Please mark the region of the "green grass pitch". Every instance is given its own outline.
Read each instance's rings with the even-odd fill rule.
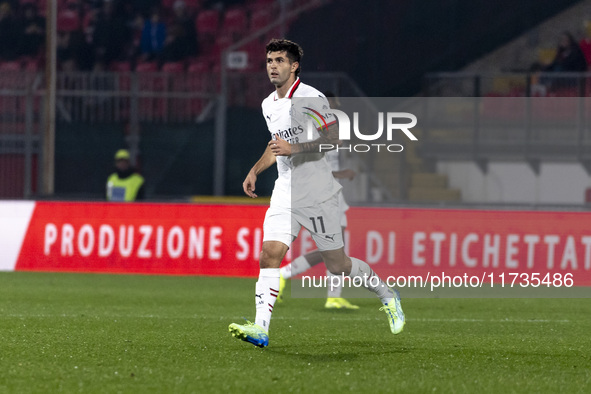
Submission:
[[[402,299],[408,322],[402,335],[392,336],[378,299],[356,299],[361,308],[357,311],[324,311],[322,299],[289,299],[276,307],[271,326],[270,346],[262,350],[232,338],[227,329],[229,323],[242,321],[241,317],[254,318],[254,279],[30,273],[0,273],[0,393],[174,393],[241,392],[249,393],[284,392],[495,392],[589,392],[591,385],[591,299]]]

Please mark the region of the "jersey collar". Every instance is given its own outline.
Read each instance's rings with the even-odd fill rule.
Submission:
[[[293,96],[293,95],[298,88],[300,84],[300,79],[298,76],[290,88],[286,97],[284,98],[289,98],[290,100]],[[275,91],[274,101],[277,101],[278,99],[277,94]]]

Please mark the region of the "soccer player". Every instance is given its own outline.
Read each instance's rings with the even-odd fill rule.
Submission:
[[[315,250],[302,256],[298,257],[291,262],[280,269],[280,284],[277,302],[281,302],[283,298],[283,293],[286,285],[286,281],[308,270],[312,267],[322,262],[322,256],[319,250]],[[326,274],[329,279],[329,285],[327,291],[327,298],[325,304],[325,308],[330,309],[345,309],[354,310],[359,309],[359,306],[353,304],[346,299],[341,297],[343,286],[342,280],[332,280],[333,274],[327,269]],[[331,167],[333,176],[337,179],[347,179],[352,180],[356,175],[355,171],[348,169],[341,169],[337,150],[331,150],[326,152],[325,156]],[[345,200],[343,195],[339,192],[339,211],[340,223],[344,237],[344,233],[348,223],[346,213],[349,207]],[[330,108],[337,109],[341,106],[337,97],[331,92],[324,92],[325,97],[328,99]]]
[[[255,299],[256,315],[254,323],[241,324],[231,323],[229,329],[233,336],[259,347],[267,347],[269,342],[268,334],[271,317],[278,293],[280,280],[280,265],[291,244],[303,226],[310,232],[328,270],[336,275],[346,275],[352,279],[359,278],[365,287],[376,294],[381,301],[393,335],[403,331],[405,320],[397,291],[392,291],[373,271],[365,261],[345,255],[338,209],[338,197],[342,186],[334,179],[327,160],[319,149],[320,144],[338,144],[338,126],[332,120],[327,127],[315,131],[313,140],[306,140],[304,118],[299,113],[305,108],[319,113],[328,108],[328,102],[321,92],[301,82],[299,78],[300,64],[303,51],[299,45],[291,41],[273,39],[266,46],[267,75],[276,89],[262,103],[263,114],[272,137],[261,157],[250,170],[243,183],[244,193],[256,199],[255,186],[258,174],[277,163],[278,175],[263,225],[263,243],[259,261],[260,267],[259,277],[255,287]],[[296,108],[291,99],[304,97],[307,105]],[[334,119],[334,115],[325,115],[326,120]]]

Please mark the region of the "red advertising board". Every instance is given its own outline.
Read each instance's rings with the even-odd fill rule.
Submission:
[[[491,274],[498,280],[499,273],[557,273],[561,275],[572,273],[575,286],[591,285],[591,231],[586,224],[591,217],[591,213],[580,212],[422,209],[355,208],[349,211],[349,246],[351,254],[367,261],[379,275],[424,275],[428,272],[434,274],[462,275],[466,273],[470,275]]]
[[[0,261],[0,269],[50,271],[161,274],[233,276],[256,277],[263,233],[262,226],[267,206],[138,203],[134,204],[58,202],[21,203],[32,207],[15,211],[31,211],[16,218],[9,215],[19,203],[11,202],[9,207],[0,211],[5,217],[0,223],[0,234],[10,234],[12,228],[23,228],[22,241],[9,241],[17,250],[13,253],[0,254],[0,260],[14,257],[14,262]],[[379,208],[353,207],[348,212],[349,226],[346,238],[348,254],[366,260],[379,275],[419,275],[445,273],[451,275],[515,272],[526,273],[572,273],[575,286],[591,285],[591,231],[587,227],[591,213],[575,212]],[[314,247],[308,235],[303,234],[291,253],[294,257]]]
[[[33,213],[16,266],[16,270],[161,274],[258,276],[258,256],[262,239],[262,223],[266,208],[259,206],[244,206],[173,204],[62,203],[38,202]]]

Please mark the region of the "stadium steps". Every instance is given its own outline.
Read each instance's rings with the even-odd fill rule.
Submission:
[[[412,202],[459,202],[461,199],[461,190],[449,188],[447,175],[432,173],[414,173],[411,175],[410,186],[408,192],[408,200]]]
[[[408,200],[411,202],[459,202],[461,199],[461,194],[460,190],[456,189],[430,188],[416,187],[411,187],[409,190]]]
[[[436,173],[426,161],[420,157],[416,150],[417,144],[407,144],[406,149],[406,161],[409,174],[409,185],[407,195],[408,201],[413,202],[457,202],[461,201],[461,190],[449,188],[447,175]],[[416,132],[420,141],[420,135],[420,131]]]
[[[429,163],[421,158],[416,150],[417,145],[412,143],[405,144],[405,150],[404,162],[401,161],[399,156],[395,155],[379,154],[374,157],[373,166],[373,172],[377,179],[379,179],[383,187],[395,198],[402,197],[404,198],[405,190],[408,201],[413,202],[457,202],[461,200],[461,190],[449,188],[447,175],[439,174],[433,171]],[[417,136],[420,140],[420,131],[417,130]]]
[[[446,188],[448,185],[448,179],[446,175],[439,174],[435,173],[413,173],[411,177],[411,187],[420,188]]]
[[[406,162],[406,166],[408,170],[409,174],[420,172],[430,172],[431,170],[424,159],[420,155],[417,151],[417,145],[412,143],[408,143],[405,147],[406,156],[405,158]],[[422,132],[418,129],[416,132],[417,137],[420,141],[422,137]]]

